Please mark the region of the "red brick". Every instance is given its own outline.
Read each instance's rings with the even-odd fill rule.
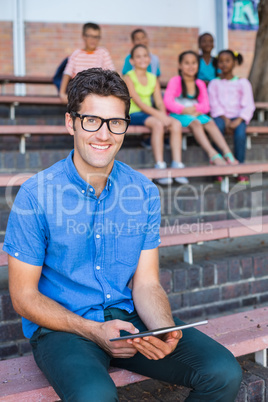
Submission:
[[[1,323],[0,326],[1,340],[2,342],[6,341],[10,341],[14,340],[23,339],[24,337],[23,335],[21,326],[21,322],[15,322],[17,323],[12,322],[14,323],[7,323],[5,324]]]
[[[160,272],[160,280],[161,284],[166,292],[166,293],[170,293],[172,289],[172,276],[171,271],[163,269],[161,269]]]
[[[249,294],[249,290],[250,288],[249,283],[244,283],[240,284],[234,284],[222,287],[222,298],[223,300],[241,297],[242,296],[246,296]]]

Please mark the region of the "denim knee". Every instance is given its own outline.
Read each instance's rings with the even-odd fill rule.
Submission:
[[[240,366],[235,357],[228,351],[224,354],[222,356],[218,355],[214,360],[214,362],[210,362],[208,370],[205,377],[206,379],[204,384],[210,396],[210,400],[222,402],[234,402],[239,390],[242,378],[242,371]]]
[[[75,389],[73,393],[71,393],[63,398],[62,397],[62,401],[67,402],[89,402],[87,401],[94,402],[118,402],[118,396],[116,386],[108,383],[102,384],[104,386],[99,386],[95,388],[90,384],[85,384]]]

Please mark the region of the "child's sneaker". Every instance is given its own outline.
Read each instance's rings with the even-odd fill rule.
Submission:
[[[155,182],[161,185],[167,185],[172,184],[173,181],[171,177],[166,177],[168,178],[163,178],[155,179]],[[156,169],[166,169],[167,167],[166,162],[157,162],[154,167]]]
[[[189,182],[187,178],[185,177],[177,177],[173,179],[176,180],[174,181],[180,184],[188,184]],[[186,166],[181,162],[172,161],[171,166],[171,168],[183,168]]]

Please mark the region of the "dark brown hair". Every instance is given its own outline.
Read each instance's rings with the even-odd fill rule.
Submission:
[[[196,57],[197,62],[199,68],[199,57],[197,53],[191,50],[189,50],[181,53],[178,58],[179,63],[181,63],[186,55],[190,54]],[[182,91],[182,95],[183,97],[187,97],[187,88],[184,80],[180,69],[179,68],[178,72],[181,77]],[[195,99],[198,97],[199,93],[199,89],[196,83],[197,76],[198,70],[197,71],[197,72],[194,78],[195,78]]]
[[[117,72],[109,70],[104,70],[101,68],[91,68],[80,72],[72,79],[70,81],[67,88],[68,101],[67,110],[68,113],[73,112],[78,112],[84,99],[89,95],[96,95],[105,97],[110,96],[114,96],[122,100],[125,105],[125,116],[129,118],[130,98],[127,86]]]

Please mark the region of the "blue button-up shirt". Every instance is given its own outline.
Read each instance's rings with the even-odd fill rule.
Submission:
[[[39,283],[40,292],[59,303],[72,312],[89,319],[97,321],[104,321],[104,308],[115,307],[130,312],[134,309],[131,290],[128,286],[136,270],[141,250],[156,248],[160,242],[159,232],[160,220],[160,202],[158,188],[144,176],[121,162],[115,161],[112,171],[107,180],[106,186],[98,198],[93,187],[80,177],[73,163],[73,150],[68,157],[34,176],[22,185],[13,205],[9,219],[3,248],[7,253],[21,261],[43,267]],[[31,337],[38,326],[23,317],[23,330],[26,337]]]

